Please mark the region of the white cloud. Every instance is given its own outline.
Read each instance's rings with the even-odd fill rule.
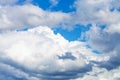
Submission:
[[[0,29],[1,30],[3,30],[8,29],[6,30],[14,29],[26,26],[29,27],[34,27],[40,25],[44,25],[42,26],[46,25],[48,26],[55,27],[57,25],[64,24],[69,18],[70,20],[70,15],[65,13],[59,12],[53,12],[45,11],[38,7],[31,4],[24,4],[26,5],[18,6],[20,5],[10,6],[1,6],[0,11],[1,15],[0,13],[0,23],[1,21],[0,26],[1,24]]]
[[[85,75],[83,76],[85,77],[74,79],[75,80],[119,80],[120,78],[119,74],[120,76],[120,68],[119,68],[109,71],[103,68],[93,67],[93,70],[89,72]]]
[[[21,6],[19,5],[18,7],[17,5],[13,6],[1,6],[0,11],[1,12],[0,19],[0,25],[4,26],[2,27],[0,27],[0,29],[14,29],[16,26],[16,24],[18,28],[22,26],[22,27],[25,26],[33,27],[41,25],[44,26],[44,25],[51,26],[61,25],[68,29],[69,29],[74,26],[72,25],[83,23],[81,24],[86,24],[90,23],[95,24],[108,24],[106,25],[117,24],[115,23],[119,24],[120,17],[119,15],[119,11],[116,10],[118,7],[119,9],[119,0],[77,0],[74,5],[75,5],[76,9],[76,12],[72,13],[55,12],[45,11],[38,7],[31,4],[25,4]],[[49,1],[54,4],[56,4],[60,1],[54,0]],[[110,9],[114,7],[115,8],[117,8],[114,11],[111,12]]]
[[[0,46],[1,47],[0,52],[2,61],[0,62],[4,62],[4,60],[9,60],[8,63],[15,63],[15,65],[9,64],[14,67],[17,65],[20,66],[24,69],[25,69],[29,71],[32,71],[25,74],[31,75],[32,73],[36,75],[37,76],[32,76],[38,78],[43,78],[45,75],[45,78],[49,77],[50,79],[50,74],[52,79],[58,79],[71,78],[68,76],[67,78],[66,74],[70,72],[80,73],[83,72],[83,73],[89,71],[92,64],[91,66],[91,61],[93,61],[100,62],[109,60],[110,59],[106,57],[108,56],[99,56],[93,53],[92,50],[87,48],[86,45],[88,44],[77,41],[69,42],[63,38],[60,34],[56,34],[56,36],[51,29],[47,27],[40,27],[42,26],[31,29],[27,30],[29,31],[12,32],[4,33],[0,35],[0,41],[1,39]],[[70,55],[75,57],[74,61],[69,55],[67,56],[70,58],[59,58],[59,56],[61,57],[67,53],[68,52],[72,54]],[[53,75],[52,77],[52,74],[56,74],[54,73],[62,73],[55,76]],[[71,75],[75,73],[70,73],[71,77],[74,77]],[[39,75],[38,77],[36,73],[40,74]],[[90,67],[86,67],[89,66],[90,66]],[[80,71],[75,71],[78,70]],[[60,76],[62,77],[57,77]],[[75,74],[74,76],[76,76]]]
[[[56,6],[59,2],[59,0],[50,0],[50,3],[53,5],[51,6]]]
[[[111,34],[114,33],[118,33],[119,35],[120,31],[120,23],[115,23],[117,24],[113,24],[106,28],[105,31]]]
[[[117,8],[114,6],[116,5],[118,6],[119,5],[120,1],[118,0],[77,0],[75,4],[77,10],[74,16],[74,20],[76,20],[75,23],[82,23],[86,24],[90,23],[99,24],[109,24],[107,25],[113,24],[119,22],[120,18],[119,12],[115,10],[115,11],[112,12],[110,11],[111,7]],[[118,4],[116,4],[117,2]]]

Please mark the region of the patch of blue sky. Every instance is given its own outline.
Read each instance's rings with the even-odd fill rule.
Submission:
[[[96,54],[102,54],[102,52],[98,50],[94,49],[93,49],[89,44],[85,46],[88,48],[93,50],[91,51]]]
[[[94,49],[92,49],[92,48],[89,44],[85,46],[88,48],[93,50],[91,51],[96,54],[102,54],[102,52],[98,50]]]
[[[24,4],[26,0],[17,0],[19,1],[15,4],[19,5],[23,5]]]
[[[86,45],[87,48],[91,48],[91,46],[90,45]]]
[[[78,40],[82,42],[87,42],[88,40],[88,39],[85,34],[81,39],[81,36]]]
[[[49,0],[33,0],[32,3],[32,4],[36,5],[45,10],[47,10],[50,6],[51,4]]]
[[[110,9],[111,12],[115,11],[115,9],[116,8],[112,7]]]
[[[72,7],[74,3],[76,0],[68,0],[70,1],[66,0],[57,0],[59,1],[57,5],[53,6],[52,5],[49,0],[43,0],[45,1],[41,0],[33,0],[32,3],[33,4],[38,6],[44,10],[57,11],[67,12],[65,13],[75,11],[75,8]],[[52,7],[51,8],[51,6],[52,6]]]
[[[103,30],[108,26],[105,24],[97,24],[95,25],[101,28],[101,30]]]
[[[66,12],[72,12],[76,10],[74,6],[73,6],[75,1],[77,0],[68,0],[70,1],[66,0],[59,0],[59,3],[55,6],[54,6],[50,9],[53,11],[60,11],[68,13]]]
[[[93,53],[97,54],[101,54],[103,53],[98,50],[92,50]]]
[[[61,27],[54,29],[54,33],[56,34],[59,33],[66,39],[70,41],[72,41],[79,40],[82,35],[82,33],[83,33],[89,30],[91,26],[91,24],[86,25],[88,26],[80,25],[76,25],[73,30],[69,30],[61,28]],[[84,37],[83,40],[80,40],[84,42],[86,41]]]
[[[114,8],[116,7],[111,7],[110,10],[112,12],[116,11],[120,12],[120,7]]]
[[[30,28],[26,27],[22,27],[22,28],[15,31],[19,32],[22,31],[26,31]]]
[[[72,41],[77,40],[80,36],[81,32],[79,27],[75,28],[75,29],[71,31],[65,30],[67,29],[58,28],[54,30],[55,35],[56,34],[59,33],[66,39],[70,41]]]
[[[120,12],[120,7],[118,7],[117,10],[118,11]]]

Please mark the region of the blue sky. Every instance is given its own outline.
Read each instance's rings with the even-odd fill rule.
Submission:
[[[34,0],[31,2],[35,5],[39,5],[38,6],[45,10],[58,11],[67,12],[65,13],[70,12],[76,11],[75,10],[75,9],[73,5],[75,1],[76,0],[68,0],[70,1],[62,0],[55,0],[58,1],[58,4],[54,6],[53,7],[49,0],[43,0],[45,1],[41,0]],[[52,7],[51,8],[51,6],[52,6]]]
[[[59,33],[66,39],[70,41],[72,41],[79,40],[82,34],[83,33],[84,33],[89,30],[92,25],[90,24],[86,25],[87,26],[83,25],[75,25],[74,29],[69,30],[65,29],[63,29],[59,27],[55,29],[54,30],[55,33]],[[86,41],[86,39],[84,38],[80,41]]]

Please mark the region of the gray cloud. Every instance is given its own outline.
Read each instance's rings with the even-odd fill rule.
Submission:
[[[110,11],[111,7],[116,8],[115,5],[118,7],[119,5],[120,0],[119,2],[119,0],[77,0],[75,4],[76,8],[76,10],[75,15],[72,16],[74,16],[73,20],[75,20],[75,23],[79,23],[86,24],[90,23],[95,24],[109,24],[107,25],[113,24],[119,22],[120,18],[119,13],[120,12],[116,10],[112,12]],[[117,2],[118,4],[116,4]]]

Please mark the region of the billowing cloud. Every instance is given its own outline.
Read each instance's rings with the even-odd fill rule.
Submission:
[[[93,53],[92,50],[87,48],[86,46],[87,44],[77,41],[69,42],[63,38],[60,34],[56,34],[56,36],[51,29],[47,27],[36,27],[38,28],[29,29],[28,31],[24,31],[16,32],[17,31],[12,32],[4,33],[0,35],[0,40],[1,40],[0,44],[1,49],[0,50],[0,58],[1,66],[11,67],[6,71],[5,69],[7,68],[0,69],[1,70],[8,72],[8,74],[9,75],[12,75],[7,71],[9,71],[10,68],[10,72],[16,69],[18,72],[14,71],[15,72],[12,72],[13,76],[13,78],[22,78],[22,77],[27,79],[29,76],[30,75],[39,79],[39,78],[52,79],[65,79],[74,78],[78,76],[77,74],[85,73],[86,72],[91,70],[92,68],[92,62],[95,61],[99,62],[106,61],[109,59],[107,56],[101,57]],[[21,74],[22,73],[26,74],[25,75]],[[3,75],[6,76],[7,76],[7,75]]]
[[[27,26],[28,27],[34,27],[40,25],[44,25],[42,26],[46,25],[51,27],[55,27],[56,25],[60,25],[64,24],[65,21],[70,18],[70,15],[65,13],[59,12],[55,12],[45,11],[38,7],[31,4],[26,4],[24,5],[7,6],[1,6],[0,9],[0,30],[4,30],[19,29],[21,27]]]
[[[101,66],[105,65],[103,66],[109,69],[112,69],[120,66],[120,61],[118,60],[120,55],[119,53],[120,49],[119,51],[120,45],[120,37],[119,39],[120,35],[117,31],[119,30],[116,30],[115,32],[115,28],[120,26],[117,26],[113,27],[113,28],[110,33],[108,30],[109,30],[108,28],[102,29],[98,27],[95,26],[93,27],[92,28],[88,33],[89,37],[89,43],[92,47],[92,48],[96,49],[100,51],[104,54],[111,56],[111,59],[107,62],[100,63],[103,65]]]
[[[110,25],[111,24],[118,23],[120,19],[119,12],[117,9],[120,7],[119,4],[120,1],[118,0],[78,0],[75,2],[76,10],[75,14],[72,15],[74,16],[73,19],[76,24],[82,23],[80,24],[90,24],[88,23],[97,24],[106,24]]]

